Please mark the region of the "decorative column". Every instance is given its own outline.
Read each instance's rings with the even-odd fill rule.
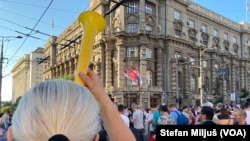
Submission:
[[[95,66],[96,64],[96,71],[98,76],[102,75],[101,74],[101,62],[99,61],[97,62],[96,62]],[[102,77],[102,79],[103,79],[103,78]]]
[[[183,91],[183,94],[187,94],[188,89],[189,91],[190,85],[190,79],[189,70],[189,66],[187,65],[182,66],[184,67],[183,73],[184,77],[184,82],[186,82],[182,84],[184,84],[183,89],[184,87]]]
[[[72,68],[72,64],[73,66],[72,60],[69,60],[69,74],[72,75],[73,73]]]
[[[65,64],[63,62],[60,66],[61,74],[61,76],[64,76],[65,74]]]
[[[215,87],[216,81],[216,80],[218,77],[218,69],[222,66],[219,66],[217,62],[213,61],[212,61],[211,65],[212,64],[211,68],[212,70],[212,77],[210,83],[211,94],[215,94],[215,89],[212,88]]]
[[[58,66],[56,66],[55,71],[55,76],[53,77],[58,77],[59,75],[59,70]]]
[[[239,67],[241,67],[240,70],[240,75],[239,73],[240,77],[240,89],[245,88],[245,61],[241,63],[243,64]]]
[[[125,85],[126,80],[125,82],[126,79],[124,75],[123,68],[125,67],[124,58],[127,58],[126,53],[127,51],[124,45],[124,39],[123,35],[119,35],[118,37],[117,35],[116,42],[117,53],[118,65],[118,71],[117,78],[118,76],[117,81],[118,79],[117,87],[119,88],[123,88],[127,85]]]
[[[106,61],[105,68],[106,66],[105,71],[106,71],[105,74],[106,80],[105,84],[106,86],[104,87],[109,88],[111,85],[112,87],[112,70],[113,72],[112,67],[112,61],[111,63],[112,59],[112,50],[108,49],[108,47],[106,43],[106,48],[105,50],[106,54],[105,59]]]
[[[68,62],[65,62],[64,67],[64,75],[69,75],[69,66]]]
[[[162,47],[158,47],[156,51],[157,57],[155,57],[156,59],[156,70],[153,71],[157,72],[154,74],[156,74],[155,78],[156,76],[156,82],[155,80],[156,86],[163,86],[163,71],[162,67],[163,69],[162,63],[163,61],[162,50],[163,52]]]
[[[77,64],[78,60],[76,57],[74,60],[74,73],[76,73],[77,68]],[[77,75],[79,74],[74,74]]]
[[[139,72],[142,82],[138,84],[139,89],[140,103],[142,105],[144,105],[144,101],[146,97],[144,96],[147,94],[143,92],[146,90],[145,84],[143,84],[143,80],[146,80],[147,63],[146,60],[146,44],[142,44],[140,47],[140,62],[139,66],[140,64],[139,68],[140,66],[139,71],[141,72]]]

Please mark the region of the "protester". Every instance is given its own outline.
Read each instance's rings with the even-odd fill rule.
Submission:
[[[158,120],[158,125],[176,125],[176,123],[175,119],[171,116],[169,115],[169,111],[166,105],[161,105],[160,107],[160,111],[161,115],[159,119]]]
[[[41,140],[46,141],[50,140],[78,141],[82,140],[87,141],[98,141],[99,136],[98,132],[101,128],[99,115],[101,116],[110,141],[135,141],[135,138],[125,123],[124,123],[104,89],[98,76],[93,71],[88,71],[87,75],[82,73],[79,73],[80,78],[84,81],[86,87],[78,85],[70,81],[64,80],[50,80],[40,83],[35,86],[25,94],[23,96],[13,116],[12,126],[8,132],[8,141],[32,140],[37,141]]]
[[[220,111],[220,113],[217,113],[220,118],[217,122],[219,125],[233,125],[234,121],[231,117],[230,119],[230,114],[228,110],[224,108],[221,108]]]
[[[203,106],[199,115],[198,116],[198,121],[201,122],[200,125],[218,125],[213,121],[214,111],[210,106]]]
[[[240,109],[241,110],[236,110],[234,113],[234,115],[235,121],[233,125],[247,125],[246,119],[247,115],[245,111]]]
[[[246,120],[247,124],[250,125],[250,102],[246,102],[244,105],[244,110],[245,110],[247,115]]]
[[[132,104],[131,105],[133,112],[133,117],[130,119],[134,125],[134,129],[133,130],[135,131],[133,131],[135,138],[136,136],[136,141],[141,141],[143,140],[144,128],[144,114],[139,108],[138,110],[138,105],[134,103]]]
[[[0,132],[1,136],[5,136],[6,133],[9,127],[10,123],[10,118],[9,113],[6,112],[1,116],[0,120],[1,134]]]

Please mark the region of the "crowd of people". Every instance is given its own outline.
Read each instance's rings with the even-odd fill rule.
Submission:
[[[93,72],[89,70],[87,74],[79,73],[79,76],[86,86],[81,86],[71,81],[61,79],[53,80],[47,80],[36,85],[23,95],[11,119],[8,113],[3,114],[0,121],[1,130],[3,134],[2,136],[6,136],[8,141],[30,141],[28,140],[37,141],[71,141],[123,141],[154,141],[156,129],[157,125],[195,125],[199,124],[206,125],[250,125],[250,103],[248,102],[241,106],[232,106],[218,103],[215,108],[211,102],[205,103],[201,106],[189,107],[184,106],[181,109],[174,104],[168,105],[162,104],[157,107],[153,107],[148,109],[143,106],[132,102],[131,107],[127,107],[120,105],[115,106],[103,87],[99,77]]]
[[[157,107],[153,107],[149,109],[145,109],[143,106],[135,104],[136,103],[131,104],[131,108],[127,108],[123,105],[118,105],[118,109],[120,114],[122,118],[126,124],[130,129],[136,138],[137,141],[155,141],[155,136],[156,126],[159,125],[250,125],[250,102],[247,102],[243,105],[234,105],[236,106],[225,104],[219,103],[214,106],[211,102],[207,102],[200,106],[196,106],[190,107],[184,106],[181,108],[177,108],[176,104],[172,104],[168,106],[164,104],[160,105]]]

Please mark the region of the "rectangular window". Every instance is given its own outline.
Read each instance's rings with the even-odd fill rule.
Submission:
[[[138,24],[127,24],[127,31],[128,33],[132,33],[137,32],[138,28]]]
[[[194,21],[192,20],[188,20],[188,27],[190,28],[194,28],[195,24],[194,26]]]
[[[213,35],[214,37],[218,37],[218,30],[216,29],[213,30]]]
[[[139,9],[138,7],[138,3],[128,3],[127,12],[128,13],[137,13]]]
[[[175,53],[175,58],[180,58],[181,57],[181,53],[177,51]]]
[[[232,41],[234,42],[232,43],[237,43],[237,37],[234,36]]]
[[[146,48],[146,58],[152,58],[152,52],[151,48]]]
[[[182,18],[180,17],[181,15],[180,11],[176,11],[175,9],[174,14],[174,19],[176,20],[180,20]]]
[[[152,31],[152,26],[150,25],[146,25],[146,31]]]
[[[195,90],[195,77],[193,75],[190,80],[190,90]]]
[[[175,30],[175,37],[177,38],[181,38],[181,33],[183,33],[179,30]]]
[[[228,34],[226,33],[224,33],[224,37],[223,35],[224,40],[228,40]]]
[[[202,25],[201,27],[201,31],[205,33],[207,32],[207,26],[206,25]]]
[[[138,48],[136,47],[129,47],[127,51],[127,57],[138,57]]]
[[[152,6],[148,4],[146,4],[145,7],[145,13],[148,14],[152,15]]]
[[[190,61],[191,63],[189,64],[194,65],[195,65],[195,58],[194,57],[190,57]]]
[[[207,61],[203,61],[202,64],[203,67],[206,68],[208,64],[207,65]]]

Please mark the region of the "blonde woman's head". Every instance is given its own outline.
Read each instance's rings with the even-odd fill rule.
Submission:
[[[52,136],[58,134],[62,134],[66,136],[69,140],[76,141],[92,141],[100,129],[99,106],[95,99],[86,87],[80,86],[70,81],[59,79],[61,80],[50,80],[40,83],[35,86],[30,90],[22,97],[20,102],[13,116],[12,123],[12,135],[15,141],[44,141],[48,140]]]

